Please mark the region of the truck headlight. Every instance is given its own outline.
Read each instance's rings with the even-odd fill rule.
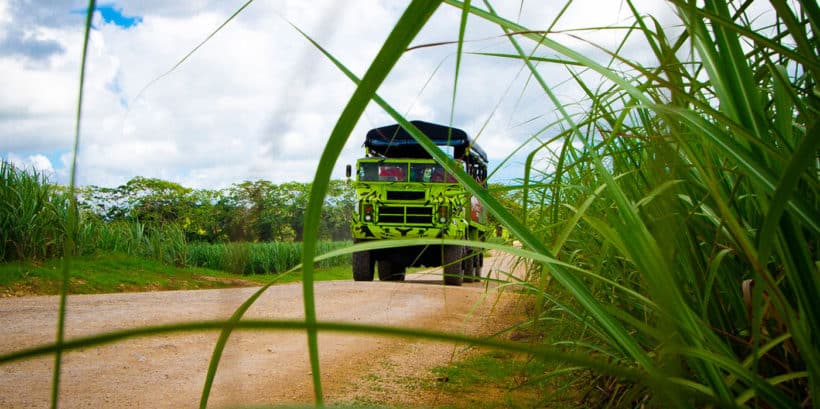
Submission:
[[[365,204],[363,207],[363,211],[364,215],[363,217],[365,221],[369,222],[373,221],[373,206],[370,204]]]
[[[438,215],[438,219],[439,223],[443,224],[447,222],[448,218],[448,210],[446,206],[440,206],[439,208]]]

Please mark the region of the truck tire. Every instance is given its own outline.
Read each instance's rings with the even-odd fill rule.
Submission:
[[[483,266],[483,249],[477,247],[474,259],[474,273],[475,281],[481,281]]]
[[[477,280],[478,282],[482,276],[484,262],[484,258],[483,249],[480,249],[478,254],[476,258],[476,265],[475,276]]]
[[[362,251],[360,252],[354,252],[352,256],[353,276],[355,281],[373,281],[374,275],[375,260],[372,259],[371,251]]]
[[[461,286],[463,279],[463,272],[461,259],[463,255],[464,246],[445,245],[443,251],[443,263],[444,283],[448,285]]]
[[[378,261],[378,273],[380,281],[404,281],[406,267],[401,264],[398,260],[388,257]]]
[[[466,255],[464,261],[464,276],[463,281],[466,283],[470,283],[478,281],[476,277],[477,265],[477,257],[474,253],[473,249],[468,247],[465,250]]]

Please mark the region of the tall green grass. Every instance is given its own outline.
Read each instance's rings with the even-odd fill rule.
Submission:
[[[573,339],[552,338],[552,342],[577,352],[589,352],[625,366],[637,365],[651,377],[663,377],[679,387],[660,391],[647,384],[634,383],[605,398],[619,406],[666,402],[688,407],[691,402],[676,400],[694,390],[721,404],[784,407],[815,405],[820,373],[817,300],[820,290],[817,266],[818,200],[817,57],[816,36],[817,7],[802,2],[794,7],[774,1],[775,26],[751,26],[759,16],[747,15],[745,2],[732,9],[724,3],[706,1],[704,8],[674,0],[684,31],[674,36],[627,1],[636,23],[629,30],[611,29],[646,45],[654,54],[657,65],[644,65],[608,49],[610,60],[602,64],[551,38],[496,15],[488,5],[486,10],[470,9],[475,16],[497,23],[506,33],[517,53],[495,57],[520,59],[543,92],[558,106],[561,120],[543,131],[554,136],[533,150],[552,150],[551,169],[525,168],[530,177],[522,186],[526,212],[517,216],[532,227],[524,227],[505,215],[498,215],[528,247],[549,258],[565,260],[581,270],[581,283],[557,264],[547,262],[543,271],[554,278],[549,287],[527,286],[544,301],[535,322],[573,322],[585,330]],[[549,63],[552,52],[563,56],[576,86],[586,94],[583,113],[568,113],[535,63]],[[600,75],[594,82],[584,79],[576,65]],[[524,38],[532,47],[524,50]]]
[[[620,47],[608,51],[609,61],[598,62],[535,28],[522,26],[495,13],[488,1],[481,10],[467,2],[447,1],[479,18],[497,24],[516,53],[486,57],[519,59],[529,72],[535,85],[556,105],[560,120],[539,133],[553,136],[532,150],[531,158],[541,150],[554,152],[548,169],[535,168],[530,160],[523,172],[523,214],[513,216],[458,171],[459,178],[536,256],[531,256],[553,280],[542,279],[526,285],[540,300],[533,324],[552,321],[584,328],[576,339],[551,338],[552,345],[578,353],[591,353],[618,366],[641,368],[648,381],[631,383],[606,397],[609,405],[634,406],[643,404],[688,406],[706,401],[723,405],[789,407],[811,404],[820,373],[817,334],[820,329],[815,302],[820,291],[817,268],[818,206],[817,183],[818,113],[816,26],[819,16],[816,5],[773,3],[774,26],[751,26],[758,16],[747,15],[748,2],[731,9],[724,3],[707,1],[700,9],[689,2],[675,1],[684,31],[672,37],[650,16],[643,15],[627,0],[636,24],[626,30],[613,29],[626,40],[639,40],[655,54],[657,65],[641,64],[619,54]],[[586,94],[582,112],[570,113],[558,97],[536,64],[565,64],[576,86]],[[372,98],[405,127],[412,128],[390,105],[373,94]],[[410,129],[434,157],[446,164],[446,160],[422,134]],[[323,157],[332,163],[340,148],[333,136]],[[361,81],[323,50],[366,94],[367,76]],[[380,53],[373,66],[389,67],[396,61]],[[592,81],[576,67],[599,74]],[[682,399],[693,392],[700,398]],[[660,388],[653,381],[670,382]],[[339,124],[351,121],[342,114]]]
[[[157,261],[176,266],[188,266],[188,260],[187,256],[189,245],[186,240],[184,231],[178,226],[174,224],[155,226],[148,226],[137,221],[123,221],[105,222],[93,216],[87,215],[81,219],[78,229],[76,250],[76,254],[89,255],[99,252],[118,253],[141,257],[151,258]]]
[[[215,244],[203,243],[194,243],[189,246],[187,252],[187,265],[221,270],[239,274],[285,273],[301,263],[303,243],[297,242],[270,242],[268,243],[219,243]],[[316,263],[317,267],[329,267],[341,265],[350,265],[351,257],[347,255],[323,260]],[[352,246],[351,242],[323,242],[317,243],[320,254]]]
[[[479,54],[485,58],[517,61],[528,73],[533,87],[554,103],[556,120],[532,136],[537,143],[519,147],[530,156],[521,174],[522,213],[512,214],[441,153],[375,91],[441,2],[413,0],[362,78],[308,37],[357,87],[330,136],[315,177],[306,218],[303,249],[305,322],[241,321],[242,316],[265,288],[253,296],[226,322],[184,324],[117,332],[0,356],[0,363],[132,337],[183,331],[222,329],[206,379],[201,406],[205,406],[221,354],[234,328],[307,331],[317,405],[323,402],[316,336],[318,331],[347,331],[417,337],[488,346],[524,353],[557,364],[556,373],[573,370],[561,367],[565,362],[596,374],[594,383],[574,387],[603,391],[591,404],[609,407],[816,407],[820,372],[820,314],[815,306],[820,290],[818,267],[818,114],[820,103],[817,34],[820,11],[814,1],[770,2],[763,15],[753,15],[750,1],[732,2],[671,0],[679,19],[673,31],[624,0],[635,22],[627,28],[589,27],[584,29],[607,30],[624,41],[611,48],[592,43],[608,57],[602,60],[583,54],[574,39],[541,29],[558,25],[564,13],[542,27],[522,27],[513,16],[499,16],[487,0],[480,5],[452,0],[444,2],[463,11],[459,27],[452,28],[462,53],[464,27],[478,20],[494,24],[509,42],[509,51]],[[534,295],[537,305],[529,326],[548,335],[541,344],[528,345],[397,328],[316,322],[312,275],[319,216],[333,166],[368,102],[374,101],[414,136],[467,187],[523,245],[523,250],[480,242],[469,245],[506,249],[533,264],[541,276],[519,285]],[[563,101],[541,68],[557,63],[567,71],[570,84],[585,95],[584,100]],[[652,52],[652,62],[631,60],[625,51],[632,43]],[[331,254],[346,254],[373,244],[361,244]],[[544,168],[537,159],[546,155],[550,164]]]
[[[40,259],[60,254],[67,227],[67,196],[58,191],[54,185],[49,184],[46,176],[35,169],[21,169],[3,160],[0,164],[0,261],[28,259]]]

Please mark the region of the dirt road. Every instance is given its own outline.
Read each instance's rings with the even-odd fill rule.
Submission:
[[[64,354],[60,408],[98,407],[169,408],[197,407],[217,332],[144,337]],[[320,321],[354,322],[451,331],[477,335],[490,334],[520,318],[513,298],[477,282],[458,287],[444,287],[436,275],[410,275],[405,283],[335,281],[316,283],[317,315]],[[431,403],[430,397],[418,392],[419,385],[436,381],[429,368],[445,364],[465,348],[419,340],[330,333],[319,333],[320,358],[326,403],[384,403],[410,405]],[[235,332],[226,348],[209,401],[209,406],[313,404],[311,377],[304,331],[278,332]],[[257,289],[253,288],[69,296],[66,327],[67,339],[118,329],[196,320],[225,319]],[[56,335],[57,297],[0,298],[0,354],[53,341]],[[0,408],[49,407],[53,360],[50,356],[0,366]],[[302,291],[300,283],[271,287],[247,313],[245,317],[261,319],[299,319],[303,317]],[[499,257],[485,259],[484,273],[497,277],[507,264]]]

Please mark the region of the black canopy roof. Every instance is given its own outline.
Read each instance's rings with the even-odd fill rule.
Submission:
[[[415,140],[411,135],[398,124],[372,129],[366,134],[365,147],[374,152],[386,157],[430,158],[430,155]],[[478,145],[474,143],[463,130],[442,125],[420,121],[411,121],[411,123],[432,140],[438,146],[453,146],[455,159],[460,159],[470,162],[479,162],[486,165],[487,161],[487,155]]]

